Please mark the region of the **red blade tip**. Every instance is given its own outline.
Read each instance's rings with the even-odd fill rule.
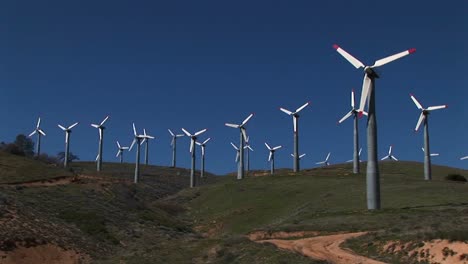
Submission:
[[[410,54],[416,52],[416,49],[414,48],[409,49],[408,51]]]
[[[340,47],[336,44],[334,44],[333,47],[334,49],[338,49]]]
[[[363,114],[364,116],[363,111],[360,111],[358,115],[359,118],[362,118]]]

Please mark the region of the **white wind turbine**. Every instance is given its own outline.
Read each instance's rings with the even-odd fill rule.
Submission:
[[[302,153],[299,157],[299,159],[301,159],[305,156],[306,156],[305,152],[303,155]],[[294,158],[295,158],[295,155],[293,154],[290,155]]]
[[[103,140],[103,134],[105,127],[104,128],[104,123],[108,120],[109,116],[106,116],[104,120],[99,124],[91,124],[91,126],[98,129],[99,131],[99,142],[98,153],[96,158],[97,164],[97,171],[101,171],[102,165],[102,158]]]
[[[235,163],[236,162],[237,164],[239,161],[240,151],[238,147],[232,142],[230,142],[232,146],[236,151]]]
[[[359,111],[360,110],[355,107],[355,97],[354,88],[351,92],[351,110],[337,122],[340,124],[350,117],[353,116],[354,120],[353,141],[354,145],[353,154],[353,173],[356,174],[360,172],[360,162],[359,158],[360,154],[360,150],[358,153],[359,144],[358,125],[358,117]],[[367,115],[366,111],[361,112],[365,115]]]
[[[438,153],[431,153],[430,156],[432,157],[441,155]],[[422,148],[421,148],[424,153],[425,153],[425,150],[423,146]]]
[[[431,106],[427,108],[424,108],[414,96],[415,95],[410,94],[410,96],[416,106],[421,112],[414,132],[418,131],[418,130],[422,122],[424,121],[424,148],[428,152],[424,151],[424,172],[425,180],[431,180],[432,178],[430,153],[429,138],[428,118],[431,111],[441,109],[447,108],[447,105]]]
[[[145,165],[148,165],[149,151],[149,141],[150,139],[154,139],[156,138],[147,134],[145,129],[143,129],[144,133],[144,135],[143,133],[144,138],[140,144],[142,145],[143,144],[146,142],[145,149]]]
[[[65,150],[64,163],[64,167],[67,167],[68,165],[69,149],[70,135],[72,131],[71,129],[77,125],[78,125],[78,122],[77,122],[66,128],[63,126],[59,124],[58,123],[58,127],[62,129],[65,133]]]
[[[197,137],[206,131],[208,130],[206,129],[204,129],[192,134],[183,128],[182,129],[182,130],[187,136],[191,138],[190,148],[191,158],[191,167],[190,182],[190,186],[191,188],[195,187],[196,183],[195,172],[195,157],[196,159],[195,150]]]
[[[358,159],[360,163],[361,161],[360,157],[362,150],[362,148],[360,148],[358,154]],[[346,161],[347,163],[352,162],[355,160],[353,159]]]
[[[375,79],[380,77],[375,70],[376,68],[408,55],[417,51],[414,48],[392,55],[376,61],[373,66],[366,66],[360,61],[344,50],[335,44],[333,46],[336,50],[340,54],[357,69],[363,68],[364,72],[364,76],[359,111],[363,113],[366,102],[368,102],[367,142],[368,151],[367,152],[368,156],[366,182],[367,180],[367,208],[370,210],[380,209],[380,179],[378,165],[377,134],[377,127],[375,107]]]
[[[249,120],[253,117],[254,114],[252,112],[241,124],[237,124],[225,123],[226,126],[240,129],[240,145],[239,143],[240,154],[238,168],[238,172],[237,179],[239,180],[244,178],[244,143],[247,138],[246,130],[245,126]]]
[[[389,148],[388,155],[382,158],[381,160],[385,160],[388,159],[396,161],[398,161],[398,160],[392,153],[393,148],[392,144]]]
[[[270,162],[271,166],[270,174],[273,175],[275,170],[275,154],[276,150],[280,149],[283,146],[270,147],[265,141],[265,145],[269,151],[269,155],[268,160]]]
[[[138,183],[140,174],[139,168],[140,162],[140,148],[141,142],[144,138],[145,140],[145,135],[137,134],[137,133],[134,122],[133,124],[134,140],[133,140],[131,145],[129,149],[130,152],[131,150],[136,143],[137,148],[136,153],[135,171],[134,178],[134,183]]]
[[[41,141],[41,136],[46,136],[46,134],[40,127],[41,119],[39,116],[38,121],[36,127],[33,132],[29,134],[29,137],[31,137],[35,134],[37,133],[37,137],[36,152],[37,157],[41,156],[40,155]]]
[[[331,154],[331,152],[329,152],[324,161],[317,162],[316,164],[325,164],[323,165],[328,166],[330,165],[329,160],[329,158]]]
[[[206,145],[210,140],[212,138],[209,138],[207,139],[201,143],[199,142],[197,142],[195,143],[201,147],[201,152],[202,156],[201,161],[201,167],[200,178],[202,178],[204,177],[205,167],[205,152]]]
[[[120,155],[120,163],[123,163],[123,156],[124,150],[128,150],[129,148],[130,147],[125,147],[120,145],[119,141],[117,141],[118,151],[116,155],[116,157],[119,157]]]
[[[183,134],[174,134],[169,128],[168,130],[172,138],[171,142],[172,150],[172,167],[175,168],[176,166],[176,148],[177,138],[182,137],[185,135]]]
[[[293,112],[283,108],[280,108],[281,111],[293,117],[293,125],[294,145],[294,162],[293,166],[294,172],[298,172],[300,169],[299,148],[299,128],[298,124],[299,116],[299,112],[301,111],[311,103],[309,102],[308,102],[301,106],[301,107],[297,108],[295,112]]]
[[[250,154],[251,150],[252,152],[254,151],[249,142],[250,138],[248,135],[245,141],[245,145],[244,148],[246,151],[246,170],[248,174],[250,170]]]

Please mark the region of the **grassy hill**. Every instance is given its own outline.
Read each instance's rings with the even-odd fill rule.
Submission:
[[[218,177],[210,173],[201,182],[202,186],[188,190],[189,170],[156,166],[142,166],[141,182],[137,185],[132,184],[134,164],[104,163],[102,173],[95,172],[95,162],[75,162],[69,170],[48,166],[36,161],[0,153],[0,252],[12,251],[20,245],[32,246],[53,244],[65,249],[72,249],[87,255],[96,263],[226,263],[321,263],[296,254],[278,250],[272,245],[255,244],[244,236],[254,230],[279,231],[301,231],[308,230],[329,233],[340,231],[375,231],[366,236],[349,241],[348,246],[361,253],[387,262],[396,258],[376,253],[377,242],[395,239],[412,240],[437,237],[464,240],[468,239],[468,185],[444,180],[445,175],[452,173],[468,175],[467,171],[441,166],[433,166],[434,180],[430,182],[423,181],[421,162],[381,162],[382,210],[373,212],[366,211],[365,174],[352,175],[350,164],[335,165],[324,168],[310,169],[295,174],[288,170],[279,170],[277,175],[252,177],[239,181],[232,176]],[[20,182],[36,182],[44,179],[44,184],[25,184]],[[265,174],[253,171],[252,175]]]

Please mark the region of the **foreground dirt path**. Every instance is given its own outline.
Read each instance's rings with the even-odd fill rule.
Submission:
[[[340,264],[347,264],[351,263],[358,264],[383,264],[384,262],[377,261],[369,258],[358,255],[350,250],[341,248],[340,245],[346,240],[364,235],[367,232],[357,232],[355,233],[349,233],[305,238],[294,240],[271,239],[254,241],[260,243],[269,243],[273,244],[279,248],[295,252],[314,259],[327,261],[331,263]]]

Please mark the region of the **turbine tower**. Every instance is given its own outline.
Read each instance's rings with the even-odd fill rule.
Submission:
[[[206,129],[204,129],[197,132],[193,134],[189,133],[188,131],[183,128],[182,129],[182,130],[187,136],[191,138],[190,148],[191,158],[191,164],[190,183],[190,188],[191,188],[195,187],[196,183],[195,174],[195,157],[196,159],[195,150],[197,137],[206,131],[208,130]]]
[[[204,142],[201,143],[197,142],[195,143],[201,147],[202,160],[201,158],[201,169],[200,178],[202,178],[204,177],[205,165],[205,151],[206,145],[211,138],[209,138],[204,141]]]
[[[46,136],[45,132],[40,128],[41,119],[39,116],[38,121],[35,129],[31,134],[30,132],[29,137],[31,137],[35,134],[37,133],[37,137],[36,152],[37,157],[41,156],[40,155],[41,140],[41,136]]]
[[[65,131],[65,152],[64,163],[64,167],[67,167],[68,165],[69,149],[70,135],[72,131],[71,129],[77,125],[78,125],[78,122],[77,122],[66,128],[63,126],[59,124],[58,123],[58,127]]]
[[[246,141],[245,139],[245,144],[244,148],[246,151],[246,170],[248,174],[250,170],[250,152],[253,151],[255,151],[251,147],[249,142],[250,136],[247,136]]]
[[[156,138],[147,134],[145,129],[143,129],[144,133],[144,135],[143,133],[144,138],[140,144],[142,145],[143,144],[146,142],[145,149],[145,165],[148,165],[149,151],[149,141],[150,139],[154,139]]]
[[[398,161],[398,159],[392,154],[392,150],[393,146],[390,146],[389,149],[388,155],[382,158],[381,160],[385,160],[388,159],[396,161]]]
[[[269,156],[268,160],[271,164],[271,168],[270,173],[272,175],[274,175],[275,167],[275,162],[274,157],[275,151],[281,148],[282,146],[270,147],[265,141],[265,145],[269,151]]]
[[[351,116],[353,116],[354,120],[354,132],[353,130],[354,139],[353,162],[353,173],[357,175],[360,171],[360,162],[359,158],[360,152],[358,152],[359,146],[358,124],[358,114],[359,112],[357,108],[355,108],[355,97],[354,88],[351,92],[351,110],[337,122],[340,124],[350,117]],[[367,113],[363,111],[362,113],[367,116]]]
[[[239,159],[238,170],[237,179],[240,180],[244,178],[244,142],[247,138],[246,130],[245,126],[249,120],[253,117],[254,114],[252,113],[239,125],[237,124],[225,123],[226,126],[240,129],[240,138],[239,151],[240,155]]]
[[[378,165],[377,134],[377,127],[375,107],[375,79],[379,77],[374,68],[376,68],[415,52],[417,49],[410,49],[390,56],[376,61],[373,66],[366,66],[360,61],[335,44],[333,47],[349,62],[357,69],[362,68],[364,69],[364,77],[361,96],[359,111],[363,112],[367,100],[368,103],[367,138],[368,156],[366,179],[367,185],[367,208],[370,210],[380,209],[381,205],[380,198],[380,178]]]
[[[117,141],[118,151],[116,155],[116,157],[119,157],[120,155],[120,162],[122,165],[123,161],[123,156],[124,150],[128,150],[130,148],[128,147],[122,147],[119,142],[120,141]]]
[[[328,166],[330,165],[329,160],[329,158],[331,154],[331,152],[329,152],[324,161],[318,162],[315,164],[325,164],[323,165]]]
[[[429,138],[428,117],[431,111],[441,109],[447,108],[447,105],[431,106],[427,108],[424,108],[414,96],[415,95],[410,94],[410,96],[416,106],[421,112],[420,116],[415,129],[415,132],[417,132],[422,122],[424,121],[424,149],[428,151],[424,151],[424,174],[425,180],[432,180],[431,161],[430,157],[431,157],[430,153]]]
[[[296,110],[297,111],[293,112],[283,108],[280,108],[281,111],[293,117],[293,125],[294,145],[294,161],[293,166],[294,172],[298,172],[300,169],[299,148],[299,126],[298,128],[299,112],[301,111],[311,103],[307,102]]]
[[[174,134],[169,128],[168,130],[171,135],[172,139],[171,143],[172,149],[172,167],[175,168],[176,166],[176,145],[177,139],[178,137],[182,137],[185,135],[181,134]]]
[[[133,140],[131,145],[129,149],[130,152],[131,150],[136,143],[137,148],[136,153],[135,171],[134,178],[134,182],[135,184],[138,183],[140,174],[139,168],[140,162],[140,148],[141,142],[144,138],[145,140],[145,135],[141,135],[137,134],[137,133],[134,122],[133,124],[134,140]]]
[[[99,124],[91,124],[91,126],[97,128],[99,131],[99,144],[97,158],[96,157],[97,165],[97,170],[98,172],[101,171],[102,167],[102,158],[103,140],[103,134],[105,127],[104,128],[104,123],[108,120],[109,116],[106,116],[104,120]]]

